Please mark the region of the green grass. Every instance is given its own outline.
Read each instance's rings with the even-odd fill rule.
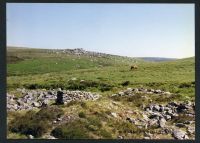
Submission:
[[[164,90],[179,94],[183,97],[187,97],[194,98],[195,75],[194,58],[190,58],[167,62],[145,62],[141,60],[138,60],[138,69],[133,71],[130,70],[130,66],[134,63],[133,59],[114,56],[102,57],[95,57],[83,56],[79,57],[74,55],[49,53],[48,50],[40,49],[12,48],[8,48],[8,57],[13,56],[19,58],[13,62],[7,64],[7,87],[8,91],[15,91],[16,88],[23,87],[31,89],[40,88],[47,88],[47,89],[60,87],[65,89],[76,90],[82,90],[99,92],[102,94],[111,94],[117,91],[125,88],[124,83],[128,82],[128,87],[136,87],[143,86],[149,88],[161,89]],[[86,81],[80,84],[80,80],[84,80]],[[71,81],[72,78],[76,78],[76,81]],[[22,59],[24,60],[17,60]]]
[[[173,92],[179,92],[183,95],[186,95],[190,97],[194,96],[194,87],[184,88],[180,88],[183,83],[189,84],[195,81],[194,72],[195,74],[194,63],[194,58],[189,59],[170,62],[152,63],[141,63],[138,70],[130,71],[128,65],[114,66],[107,66],[100,68],[93,68],[89,67],[89,69],[72,69],[64,71],[63,70],[57,71],[53,68],[54,69],[43,68],[43,65],[39,64],[36,67],[32,66],[24,66],[28,68],[31,67],[35,68],[31,74],[28,73],[33,70],[23,71],[27,74],[23,75],[23,74],[20,62],[14,66],[12,64],[10,65],[13,69],[12,71],[20,75],[10,76],[8,75],[7,80],[8,90],[14,89],[18,87],[25,87],[27,88],[33,85],[37,86],[39,88],[56,88],[61,87],[67,89],[75,89],[95,91],[99,91],[99,92],[112,90],[114,87],[119,88],[123,88],[122,83],[126,81],[130,81],[129,86],[136,87],[141,86],[139,85],[155,88],[159,88]],[[46,73],[42,74],[38,74],[33,72],[42,71],[40,69],[46,70]],[[69,84],[69,80],[75,77],[78,80],[70,83]],[[85,80],[87,83],[80,83],[80,80]],[[12,69],[8,67],[8,72]],[[63,69],[68,67],[62,67]]]

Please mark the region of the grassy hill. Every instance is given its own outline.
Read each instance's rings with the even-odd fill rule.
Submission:
[[[194,82],[195,78],[194,77],[195,68],[194,70],[194,58],[190,58],[172,61],[158,62],[148,62],[138,59],[116,56],[111,56],[109,55],[100,57],[83,55],[79,56],[73,54],[57,53],[53,53],[47,52],[50,50],[42,49],[28,49],[12,48],[8,48],[8,59],[10,59],[10,57],[15,56],[17,60],[11,62],[8,60],[7,70],[8,79],[8,89],[20,87],[27,86],[35,85],[41,88],[49,88],[58,86],[67,87],[68,81],[73,78],[77,78],[79,80],[86,80],[98,82],[102,82],[113,86],[120,87],[122,83],[126,81],[130,81],[130,84],[134,86],[142,85],[145,86],[149,86],[155,84],[159,86],[163,84],[172,85],[178,85],[182,83],[187,83]],[[134,71],[130,71],[130,65],[135,64],[135,61],[137,61],[138,69]]]
[[[173,93],[177,95],[171,99],[163,97],[162,99],[152,97],[153,102],[163,103],[171,101],[169,100],[182,101],[188,101],[186,100],[194,101],[195,96],[195,61],[195,57],[170,61],[157,62],[149,61],[145,61],[139,58],[132,58],[113,55],[92,53],[86,53],[79,54],[71,52],[60,50],[38,49],[9,47],[7,50],[7,88],[9,93],[14,94],[19,97],[19,95],[16,90],[17,88],[36,89],[52,89],[59,88],[73,90],[80,90],[96,92],[102,95],[102,98],[97,102],[87,102],[87,108],[82,108],[81,104],[75,103],[69,106],[60,107],[67,113],[73,110],[73,114],[79,114],[83,111],[86,116],[87,122],[98,122],[95,124],[100,124],[100,121],[92,114],[97,111],[99,118],[103,120],[101,123],[101,130],[95,131],[92,128],[89,132],[93,134],[93,138],[97,138],[116,137],[117,135],[114,131],[115,126],[121,130],[125,130],[126,128],[133,130],[138,133],[131,137],[141,137],[142,130],[136,130],[136,128],[129,124],[123,125],[116,120],[105,120],[103,114],[113,112],[106,107],[114,102],[110,99],[110,95],[125,89],[128,87],[135,88],[141,87],[148,88],[159,89]],[[141,110],[136,107],[136,104],[144,104],[143,101],[138,98],[138,102],[128,102],[120,99],[118,102],[120,106],[117,111],[124,112],[124,110],[133,109]],[[138,69],[134,70],[130,70],[130,66],[134,64],[138,65]],[[17,137],[22,138],[21,136],[10,133],[9,138]],[[8,114],[8,118],[11,119],[17,116],[13,113]],[[84,85],[79,81],[85,80]],[[79,122],[85,124],[85,120]]]

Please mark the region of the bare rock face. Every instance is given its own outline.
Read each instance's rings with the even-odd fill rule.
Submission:
[[[174,138],[177,139],[181,140],[185,139],[189,139],[186,133],[186,132],[179,130],[174,130],[173,133]]]
[[[166,120],[163,118],[162,118],[157,122],[159,122],[159,126],[162,128],[166,127],[165,126]]]

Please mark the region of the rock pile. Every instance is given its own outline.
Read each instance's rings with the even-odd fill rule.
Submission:
[[[83,55],[95,57],[102,57],[109,56],[109,54],[101,53],[99,52],[87,51],[82,48],[77,48],[73,49],[66,49],[60,50],[62,49],[52,50],[47,51],[50,53],[62,54],[66,54],[79,55],[77,56]]]
[[[135,125],[139,128],[151,129],[156,128],[158,132],[158,134],[167,134],[174,138],[175,139],[183,140],[184,139],[194,139],[195,133],[195,103],[190,101],[184,102],[178,102],[172,101],[165,104],[163,104],[153,103],[151,100],[148,105],[143,105],[138,108],[143,109],[136,112],[140,115],[139,117],[131,114],[126,114],[124,119],[129,122]],[[169,96],[173,95],[175,94],[169,92],[163,91],[159,89],[158,90],[141,88],[127,88],[126,90],[118,92],[118,93],[112,95],[112,97],[127,97],[132,96],[139,95],[142,97],[146,97],[150,99],[151,96],[144,96],[150,94],[148,95]],[[152,136],[144,136],[144,139],[156,139],[156,137]]]
[[[147,106],[144,108],[147,113],[148,114],[150,119],[155,119],[159,120],[161,119],[170,120],[178,116],[180,115],[178,114],[183,114],[190,117],[194,117],[195,119],[195,114],[194,110],[195,106],[195,103],[190,102],[184,103],[179,103],[179,104],[175,102],[171,102],[166,105],[151,104]],[[190,121],[186,121],[188,122],[184,122],[183,124],[190,124]],[[181,124],[177,124],[176,126],[181,126]]]
[[[135,124],[139,128],[150,128],[154,127],[159,128],[165,134],[170,134],[176,139],[189,139],[188,135],[194,136],[195,129],[194,125],[195,121],[195,103],[189,101],[187,102],[179,102],[181,103],[174,102],[170,102],[164,105],[158,104],[151,104],[152,102],[147,106],[142,106],[143,110],[143,111],[140,112],[143,117],[144,118],[133,118],[129,116],[127,116],[126,120],[131,123]],[[150,95],[152,94],[160,96],[169,96],[174,94],[169,92],[168,92],[160,90],[161,89],[154,90],[156,89],[135,88],[127,88],[126,90],[118,92],[118,93],[112,95],[112,97],[119,96],[124,97],[134,96],[141,93],[141,97],[147,97],[144,95]],[[181,120],[177,122],[172,125],[168,125],[175,121],[173,119],[183,118],[180,116],[186,117],[183,122],[180,122]],[[185,128],[186,132],[185,132],[180,129]]]
[[[195,130],[195,110],[194,112],[195,107],[195,103],[190,102],[188,101],[189,102],[178,103],[174,102],[170,102],[166,105],[152,104],[149,105],[144,108],[144,110],[139,113],[142,114],[143,118],[137,118],[127,117],[126,120],[138,126],[138,127],[149,128],[153,127],[160,128],[161,132],[161,134],[169,134],[176,139],[189,139],[189,135],[193,136],[194,138]],[[180,118],[177,123],[171,124],[172,121],[173,123],[173,119],[177,119]],[[182,119],[182,115],[184,115],[184,117],[190,117],[188,118]],[[181,130],[184,128],[185,131]]]
[[[113,94],[112,96],[133,96],[138,93],[143,94],[151,94],[166,95],[171,95],[172,93],[160,90],[161,89],[154,90],[156,89],[152,89],[138,88],[127,88],[126,90],[118,92],[117,94]]]
[[[22,97],[18,98],[17,98],[13,95],[7,93],[7,110],[17,111],[18,110],[30,110],[34,108],[37,108],[47,106],[50,102],[53,103],[57,102],[66,104],[72,101],[77,101],[92,100],[96,100],[101,96],[99,95],[94,93],[81,91],[75,91],[63,90],[59,89],[59,91],[57,90],[32,90],[18,89],[22,95]],[[62,97],[60,97],[60,93],[62,93]],[[56,97],[59,96],[59,98]]]

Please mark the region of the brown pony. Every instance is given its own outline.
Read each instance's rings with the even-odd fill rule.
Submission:
[[[138,69],[137,65],[132,65],[130,69],[131,70]]]

